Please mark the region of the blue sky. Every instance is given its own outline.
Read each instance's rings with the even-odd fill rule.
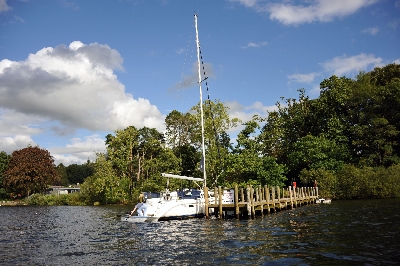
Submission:
[[[57,163],[72,164],[95,159],[94,151],[105,151],[104,139],[106,135],[130,125],[154,127],[161,131],[165,130],[164,119],[173,109],[185,113],[200,100],[197,83],[190,82],[196,74],[195,69],[196,58],[194,14],[198,15],[199,38],[207,73],[210,98],[220,100],[230,107],[230,115],[248,121],[255,114],[266,117],[268,110],[273,110],[280,97],[297,98],[299,89],[304,87],[311,98],[319,97],[319,83],[332,75],[353,77],[360,71],[369,71],[376,67],[400,61],[400,0],[296,0],[278,1],[256,0],[106,0],[102,1],[92,0],[79,1],[67,0],[0,0],[0,149],[10,154],[15,150],[23,148],[29,144],[48,149]]]

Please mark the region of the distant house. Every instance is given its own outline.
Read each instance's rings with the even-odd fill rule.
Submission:
[[[53,186],[49,188],[48,193],[49,194],[59,195],[75,193],[80,192],[80,187],[67,187],[57,186]]]

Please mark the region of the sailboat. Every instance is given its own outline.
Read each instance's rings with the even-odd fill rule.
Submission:
[[[133,216],[127,215],[121,218],[122,220],[135,223],[146,222],[154,222],[162,220],[181,219],[195,217],[203,217],[208,214],[206,208],[206,202],[213,203],[215,199],[208,191],[206,196],[203,189],[201,189],[190,195],[188,193],[183,195],[178,193],[177,191],[170,191],[167,189],[155,197],[147,197],[146,199],[147,209],[146,216]],[[202,166],[203,178],[197,178],[170,174],[162,173],[162,177],[168,177],[167,186],[168,187],[169,178],[173,178],[201,182],[203,183],[203,188],[206,188],[206,177],[205,158],[204,131],[204,122],[202,100],[202,80],[200,62],[200,48],[197,23],[197,15],[194,15],[195,22],[196,36],[198,71],[198,80],[200,95],[201,128],[202,134]]]

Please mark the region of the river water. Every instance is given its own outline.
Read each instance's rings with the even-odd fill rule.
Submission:
[[[141,224],[133,224],[121,221],[121,217],[132,208],[129,206],[101,206],[97,207],[65,206],[38,207],[36,206],[0,207],[0,265],[400,265],[400,199],[382,200],[335,201],[330,204],[314,204],[246,220],[194,219]]]

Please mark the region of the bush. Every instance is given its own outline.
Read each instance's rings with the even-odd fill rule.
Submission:
[[[304,184],[313,184],[315,179],[317,181],[318,187],[318,194],[322,197],[324,197],[337,198],[336,194],[337,186],[337,179],[331,171],[323,169],[324,168],[319,168],[317,169],[310,169],[312,170],[303,169],[300,174],[300,181]]]
[[[72,193],[70,194],[60,195],[46,194],[48,195],[36,194],[32,195],[27,199],[27,203],[30,205],[37,205],[54,206],[67,205],[72,206],[81,205],[85,205],[85,204],[82,200],[79,193]]]
[[[343,199],[379,198],[385,198],[400,197],[400,164],[396,164],[388,168],[380,167],[373,168],[369,167],[358,168],[352,165],[345,165],[337,175],[338,185],[336,193],[338,198]]]

